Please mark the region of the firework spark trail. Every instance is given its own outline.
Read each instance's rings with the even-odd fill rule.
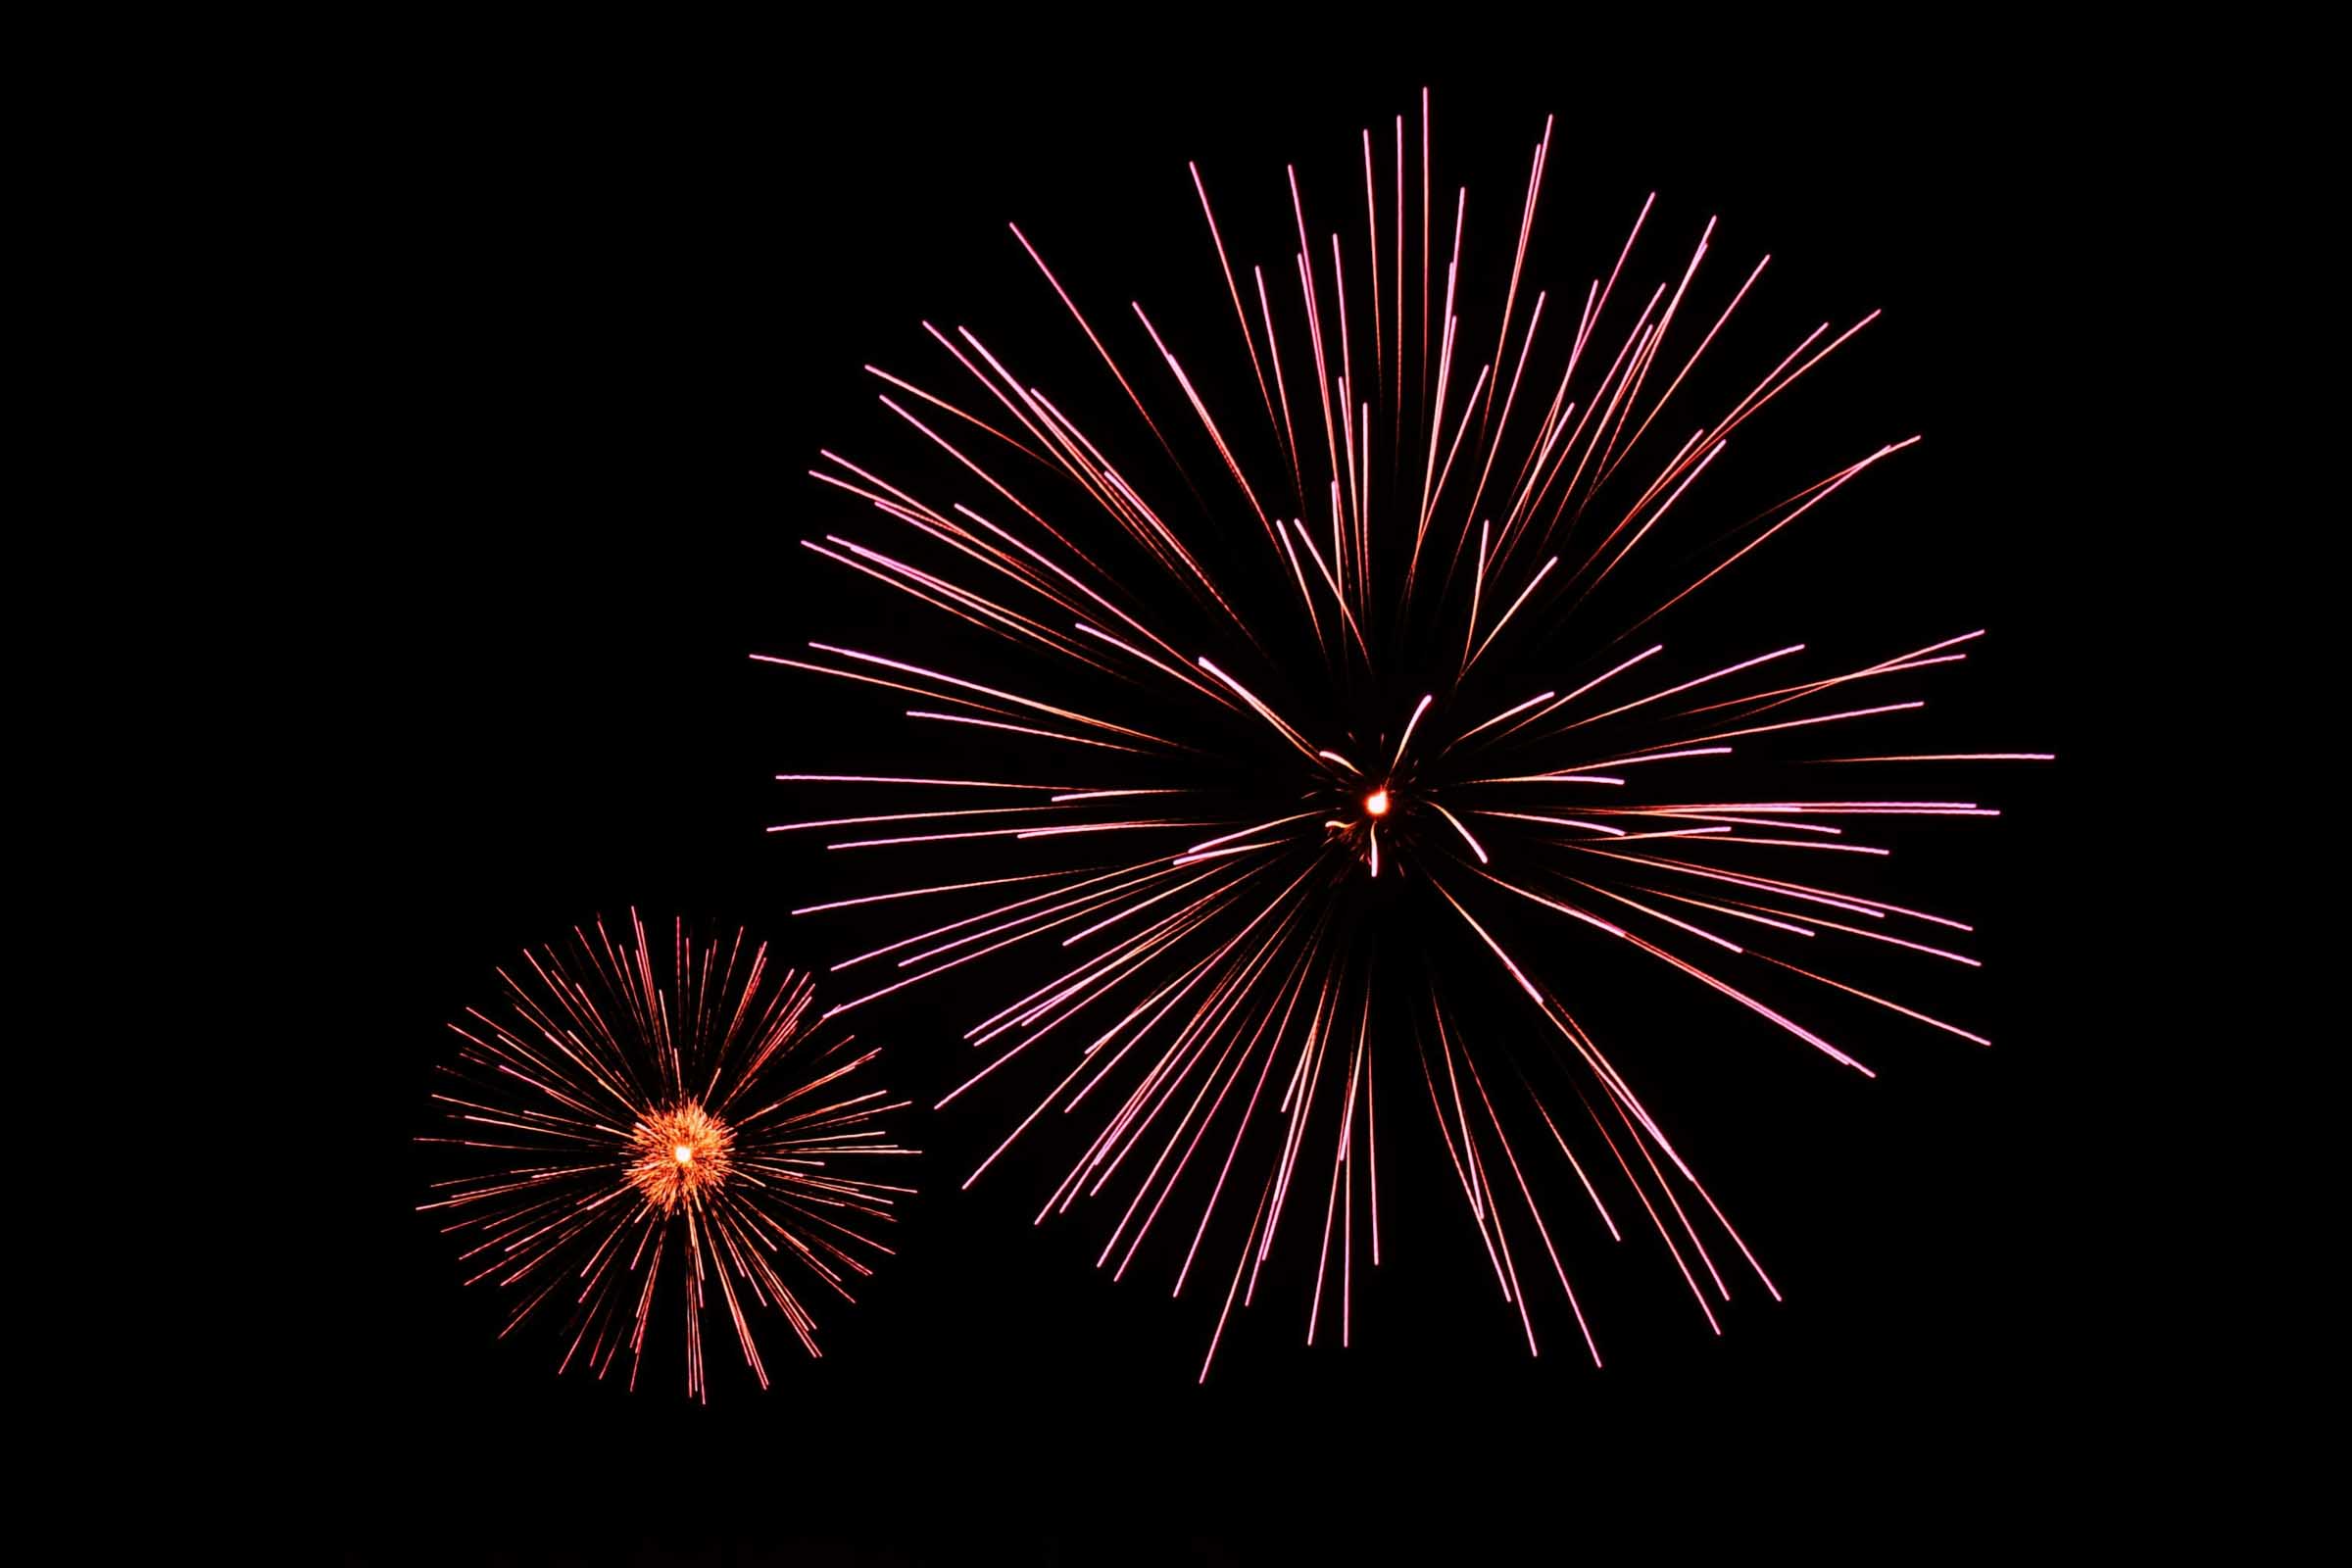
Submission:
[[[1824,971],[1838,948],[1978,964],[1946,944],[1967,922],[1886,901],[1842,871],[1887,860],[1889,846],[1847,839],[1848,817],[1888,830],[1999,812],[1969,799],[1806,799],[1820,766],[2047,761],[2050,754],[1910,749],[1865,739],[1919,719],[1920,696],[1844,698],[1966,662],[1975,631],[1842,672],[1804,672],[1805,643],[1696,660],[1657,642],[1628,657],[1616,645],[1690,601],[1920,438],[1888,440],[1708,539],[1705,524],[1759,415],[1794,395],[1879,316],[1778,336],[1761,375],[1714,368],[1771,258],[1716,278],[1717,222],[1652,279],[1638,246],[1658,206],[1645,199],[1607,268],[1565,292],[1538,286],[1535,238],[1554,124],[1534,143],[1507,270],[1485,281],[1465,270],[1468,189],[1435,184],[1427,93],[1417,136],[1361,134],[1364,211],[1317,227],[1296,168],[1270,257],[1241,256],[1197,163],[1187,172],[1204,225],[1203,283],[1234,315],[1205,349],[1136,302],[1089,314],[1021,227],[1011,232],[1082,337],[1093,401],[1048,396],[967,329],[924,328],[1006,425],[965,412],[971,390],[883,371],[882,407],[915,433],[942,488],[928,500],[827,450],[813,475],[903,535],[871,543],[832,531],[809,548],[1006,654],[1004,675],[810,642],[813,658],[756,656],[795,670],[923,699],[907,718],[985,731],[1007,760],[991,779],[792,773],[795,785],[854,785],[860,812],[813,811],[773,831],[893,826],[830,849],[947,846],[1017,858],[992,873],[897,887],[797,912],[939,897],[954,912],[840,964],[894,956],[898,974],[835,1013],[1015,950],[1059,955],[965,1036],[991,1054],[943,1106],[1053,1037],[1075,1059],[965,1183],[1059,1110],[1100,1118],[1037,1218],[1107,1195],[1121,1209],[1097,1261],[1123,1276],[1181,1185],[1198,1207],[1174,1281],[1180,1294],[1218,1215],[1246,1232],[1208,1350],[1256,1290],[1299,1180],[1326,1192],[1303,1331],[1311,1344],[1334,1289],[1343,1344],[1352,1336],[1357,1187],[1380,1258],[1376,1090],[1393,1019],[1410,1031],[1446,1152],[1500,1291],[1538,1350],[1531,1289],[1555,1281],[1595,1362],[1599,1347],[1571,1279],[1576,1245],[1541,1203],[1539,1160],[1556,1150],[1610,1239],[1623,1237],[1590,1171],[1620,1173],[1713,1328],[1731,1289],[1714,1258],[1724,1237],[1779,1295],[1630,1082],[1563,1004],[1549,949],[1638,955],[1847,1067],[1872,1070],[1828,1036],[1822,1015],[1902,1017],[1982,1045],[1985,1037]],[[1527,1065],[1461,1027],[1454,1004],[1517,991],[1547,1023],[1548,1056],[1590,1115],[1556,1117]],[[1466,942],[1500,965],[1499,988],[1383,957],[1384,930],[1407,947]],[[1146,495],[1180,493],[1106,456],[1124,445],[1156,462],[1201,511],[1182,519]],[[1223,377],[1254,389],[1264,417],[1218,416]],[[1528,906],[1564,921],[1558,942],[1522,943]],[[1268,1160],[1245,1228],[1248,1171],[1246,1145]],[[1581,1159],[1563,1130],[1588,1120],[1597,1140]],[[1098,851],[1067,867],[1052,857],[1064,838]],[[1134,413],[1145,431],[1084,428]],[[1697,531],[1675,564],[1658,541]],[[1406,238],[1418,186],[1418,267]]]
[[[662,1279],[681,1280],[687,1394],[709,1400],[701,1319],[714,1282],[747,1365],[763,1389],[769,1382],[747,1307],[775,1310],[813,1356],[815,1322],[776,1263],[785,1257],[848,1300],[848,1276],[871,1274],[866,1255],[890,1251],[872,1233],[906,1188],[836,1173],[836,1162],[915,1153],[887,1140],[878,1119],[906,1104],[843,1083],[878,1056],[878,1048],[851,1054],[853,1036],[816,1046],[812,980],[772,963],[764,943],[747,949],[745,932],[700,945],[678,920],[662,968],[635,910],[617,944],[601,919],[561,945],[526,954],[527,978],[499,970],[507,989],[501,1016],[469,1008],[457,1060],[432,1098],[452,1126],[449,1134],[419,1138],[472,1166],[468,1174],[438,1181],[420,1210],[446,1217],[445,1232],[465,1239],[471,1283],[488,1279],[524,1293],[509,1312],[502,1339],[553,1300],[570,1303],[563,1369],[578,1360],[603,1378],[626,1349],[634,1389]]]

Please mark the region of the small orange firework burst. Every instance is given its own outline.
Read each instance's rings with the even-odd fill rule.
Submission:
[[[526,957],[528,979],[501,970],[508,1006],[500,1017],[469,1008],[450,1086],[433,1095],[455,1131],[419,1141],[463,1152],[474,1169],[437,1184],[423,1211],[449,1213],[448,1233],[466,1237],[467,1284],[489,1279],[520,1293],[501,1337],[555,1300],[571,1306],[563,1369],[579,1362],[603,1377],[627,1350],[632,1389],[666,1279],[680,1281],[689,1396],[709,1399],[701,1324],[714,1285],[749,1367],[763,1389],[769,1381],[752,1330],[756,1311],[777,1311],[814,1356],[814,1323],[786,1274],[801,1271],[849,1299],[848,1276],[871,1273],[864,1254],[889,1252],[869,1229],[889,1220],[894,1196],[911,1192],[843,1173],[842,1164],[916,1152],[887,1141],[877,1118],[906,1104],[848,1082],[879,1050],[850,1051],[852,1035],[815,1045],[814,983],[805,974],[771,965],[764,944],[747,947],[746,934],[699,945],[677,921],[669,962],[660,967],[635,911],[619,944],[601,921]]]

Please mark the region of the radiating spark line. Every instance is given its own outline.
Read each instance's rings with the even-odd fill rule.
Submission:
[[[928,785],[963,788],[1009,789],[1032,791],[1051,791],[1071,788],[1063,785],[989,781],[956,780],[920,777],[821,774],[776,774],[775,780],[789,782],[839,782],[844,783]]]
[[[1809,913],[1803,916],[1819,928],[1834,930],[1938,957],[1974,968],[1983,968],[1982,961],[1962,955],[1890,935],[1885,932],[1847,925]],[[1755,908],[1778,912],[1767,906],[1749,906]]]
[[[1228,686],[1298,749],[1313,760],[1320,756],[1298,732],[1245,687],[1203,656],[1198,660],[1199,664]]]
[[[1400,764],[1414,729],[1434,700],[1434,695],[1425,695],[1417,706],[1402,732],[1392,764],[1393,768]]]
[[[1488,863],[1490,858],[1485,850],[1458,817],[1441,804],[1432,800],[1431,805],[1455,830],[1473,851],[1482,864]]]
[[[1556,555],[1546,561],[1473,652],[1464,667],[1465,675],[1469,664],[1474,664],[1549,573],[1558,563]]]
[[[1572,818],[1565,818],[1537,813],[1520,812],[1484,808],[1478,814],[1506,819],[1527,821],[1550,825],[1573,827],[1598,833],[1620,839],[1632,836],[1625,829]]]
[[[1664,645],[1658,644],[1628,660],[1532,714],[1521,723],[1531,722],[1569,705],[1614,676],[1642,662],[1662,651]]]
[[[1744,661],[1594,715],[1575,721],[1565,728],[1574,728],[1613,717],[1751,667],[1801,652],[1804,644],[1793,644],[1774,652]]]
[[[753,655],[752,659],[758,662],[830,676],[848,681],[884,687],[937,700],[963,703],[980,711],[991,712],[1011,716],[1009,710],[951,695],[945,695],[880,677],[834,669],[828,666],[774,656]]]
[[[945,684],[978,692],[1066,719],[1161,745],[1171,744],[1155,736],[1071,710],[911,664],[878,656],[812,642],[809,646],[822,652],[940,681]]]
[[[1814,929],[1788,921],[1777,919],[1725,905],[1719,905],[1644,885],[1640,887],[1640,891],[1695,906],[1708,909],[1736,918],[1788,932],[1795,935],[1809,937],[1818,934]]]
[[[1988,1047],[1992,1044],[1988,1039],[1902,1005],[1886,999],[1815,973],[1761,953],[1754,956],[1826,985],[1858,997],[1982,1046]]]
[[[1972,754],[1934,754],[1831,758],[1809,760],[1816,762],[1949,761],[1960,760],[2046,761],[2055,760],[2054,754],[2005,753],[1976,753]]]
[[[1015,224],[1007,224],[1008,228],[1048,280],[1119,383],[1131,403],[1165,451],[1166,443],[1139,398],[1082,314],[1035,249]]]
[[[840,972],[869,960],[1035,905],[1047,900],[1058,898],[1110,881],[1124,874],[1118,870],[1072,881],[1057,873],[1052,873],[1062,885],[1045,892],[998,906],[983,912],[946,923],[865,952],[831,965],[832,972]],[[1153,871],[1113,884],[1111,893],[1158,879],[1163,873]]]
[[[1464,731],[1448,745],[1454,744],[1542,704],[1550,701],[1554,693],[1546,691],[1522,702]]]
[[[1272,400],[1267,388],[1230,264],[1198,165],[1187,164],[1200,197],[1203,213],[1236,314],[1270,424],[1275,423]]]
[[[878,822],[954,818],[980,815],[996,815],[1053,809],[1052,806],[985,808],[940,811],[903,812],[809,820],[768,826],[764,831],[771,833],[789,832],[811,828],[857,825]]]

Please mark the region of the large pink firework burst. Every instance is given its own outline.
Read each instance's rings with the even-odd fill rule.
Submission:
[[[854,1080],[880,1053],[844,1032],[819,1045],[812,979],[776,963],[741,931],[699,943],[681,921],[652,942],[634,910],[616,942],[600,920],[525,956],[522,971],[500,970],[506,1005],[451,1026],[464,1043],[435,1100],[452,1130],[419,1141],[455,1152],[468,1173],[434,1183],[435,1199],[420,1206],[464,1240],[470,1283],[492,1281],[515,1294],[502,1337],[545,1309],[570,1314],[561,1367],[586,1366],[602,1379],[626,1352],[633,1390],[659,1302],[679,1296],[688,1395],[708,1400],[702,1317],[723,1307],[751,1373],[768,1386],[753,1324],[760,1311],[779,1313],[810,1355],[818,1354],[814,1323],[790,1275],[849,1298],[848,1279],[867,1275],[895,1197],[911,1191],[851,1173],[914,1152],[889,1142],[877,1119],[906,1105]]]
[[[1964,921],[1888,901],[1847,870],[1889,855],[1848,831],[1997,814],[1973,799],[1912,799],[1843,783],[1890,764],[2034,759],[1829,737],[1916,715],[1920,673],[1965,660],[1971,631],[1851,667],[1808,668],[1800,641],[1689,659],[1641,633],[1917,437],[1847,453],[1791,493],[1698,528],[1736,439],[1876,318],[1791,335],[1701,423],[1677,415],[1717,378],[1709,357],[1766,268],[1711,282],[1712,220],[1675,267],[1639,281],[1646,202],[1607,265],[1563,297],[1535,289],[1526,270],[1553,131],[1536,144],[1508,267],[1491,280],[1485,325],[1465,318],[1466,191],[1432,205],[1427,94],[1413,134],[1362,135],[1362,208],[1322,243],[1293,171],[1282,264],[1237,267],[1197,166],[1192,172],[1226,341],[1181,340],[1136,302],[1123,328],[1088,311],[1018,226],[1012,230],[1102,377],[1095,403],[1032,383],[1002,345],[926,325],[954,383],[872,369],[930,475],[896,479],[828,451],[814,477],[867,506],[880,534],[828,533],[808,548],[902,595],[959,646],[953,656],[817,643],[773,662],[915,701],[905,716],[989,766],[780,775],[797,786],[853,788],[861,807],[773,828],[830,833],[829,849],[928,866],[810,910],[919,900],[954,913],[835,967],[894,966],[836,1014],[951,972],[974,989],[1014,974],[966,1034],[987,1059],[940,1103],[1032,1070],[1050,1087],[970,1178],[1063,1113],[1086,1135],[1038,1218],[1101,1197],[1116,1215],[1099,1261],[1122,1274],[1157,1236],[1180,1293],[1202,1272],[1222,1300],[1200,1375],[1286,1230],[1316,1256],[1304,1333],[1349,1338],[1354,1260],[1380,1261],[1380,1107],[1426,1098],[1500,1295],[1537,1349],[1536,1294],[1556,1287],[1597,1363],[1550,1186],[1589,1208],[1595,1234],[1653,1227],[1711,1326],[1741,1265],[1779,1294],[1653,1113],[1575,1011],[1579,975],[1609,956],[1667,969],[1847,1068],[1870,1070],[1821,1030],[1831,1004],[1984,1039],[1834,971],[1840,951],[1969,966]],[[1463,1024],[1460,990],[1523,995],[1538,1057]],[[1676,534],[1693,555],[1594,634],[1593,621]],[[1176,341],[1255,394],[1220,412]]]

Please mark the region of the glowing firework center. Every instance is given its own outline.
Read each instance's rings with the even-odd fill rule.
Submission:
[[[1362,859],[1375,877],[1380,873],[1379,826],[1385,821],[1396,831],[1395,819],[1404,803],[1402,796],[1393,792],[1391,783],[1384,781],[1365,788],[1360,782],[1352,787],[1343,785],[1350,804],[1348,816],[1327,820],[1324,826],[1354,841]],[[1322,754],[1336,760],[1336,754]]]
[[[634,1128],[629,1141],[630,1158],[627,1180],[652,1205],[667,1215],[681,1204],[708,1197],[723,1186],[731,1173],[732,1131],[723,1121],[707,1113],[699,1103],[690,1100],[670,1109],[650,1111]]]

